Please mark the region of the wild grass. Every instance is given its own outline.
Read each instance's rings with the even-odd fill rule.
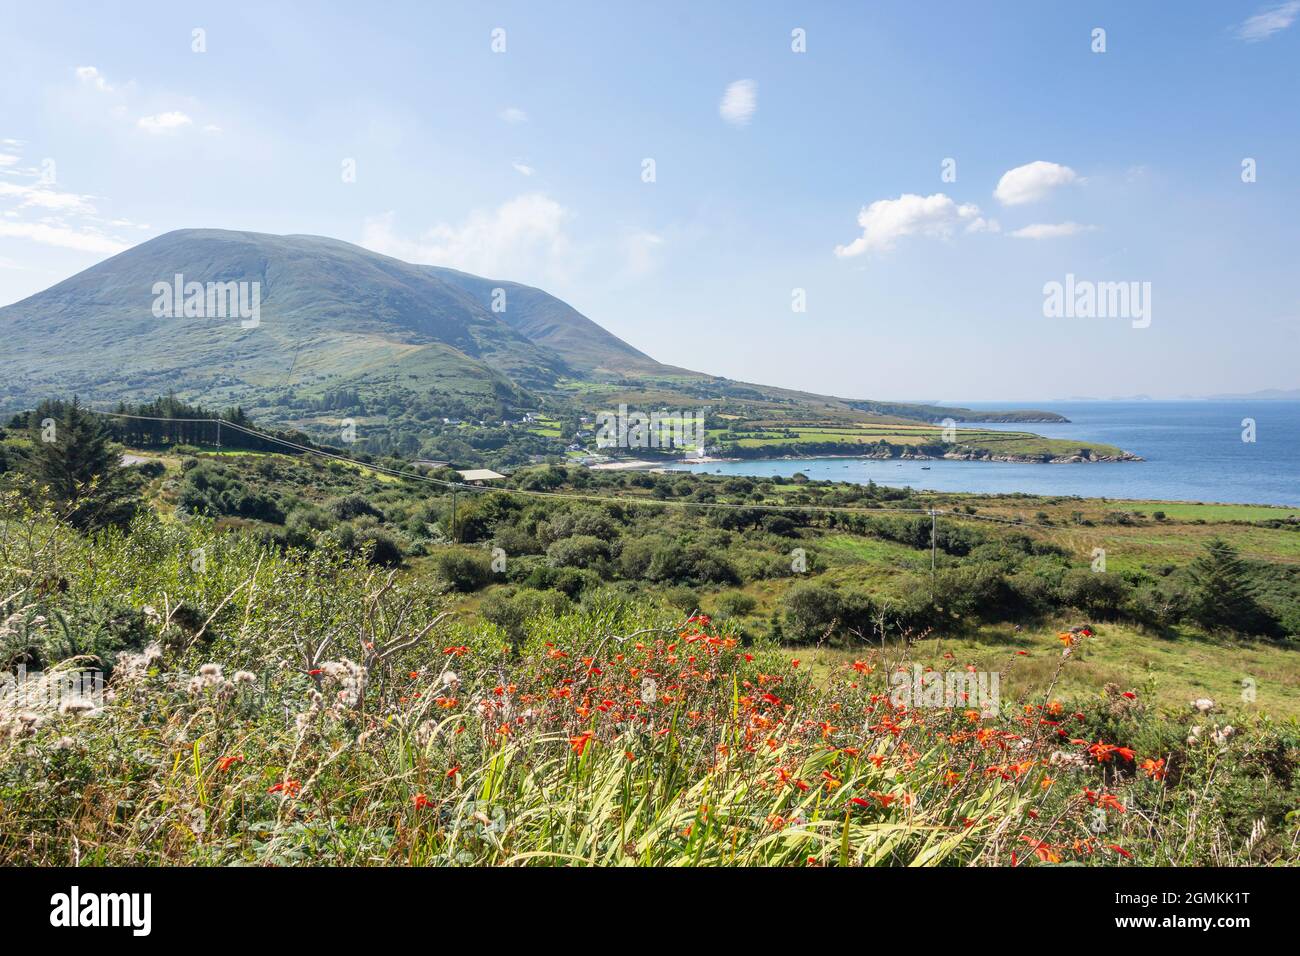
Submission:
[[[1033,644],[1037,677],[985,718],[968,700],[932,707],[896,700],[892,676],[915,662],[908,642],[895,642],[814,669],[795,652],[740,642],[722,626],[610,593],[595,593],[567,614],[532,617],[519,644],[488,623],[446,615],[445,598],[421,582],[379,572],[329,549],[281,553],[199,521],[166,525],[143,518],[130,530],[85,538],[12,501],[0,527],[0,613],[7,649],[28,648],[52,660],[71,634],[112,673],[102,708],[0,709],[0,864],[201,865],[974,865],[1283,863],[1297,860],[1296,728],[1253,717],[1229,729],[1219,704],[1162,716],[1146,687],[1118,687],[1090,700],[1070,699],[1065,674],[1108,636],[1074,631]],[[999,648],[998,670],[1011,675],[1028,663],[1015,646]],[[962,672],[968,662],[955,653],[943,668]],[[106,626],[105,607],[128,621]]]

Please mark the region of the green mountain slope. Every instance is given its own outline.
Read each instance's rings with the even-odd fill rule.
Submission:
[[[999,414],[840,398],[731,380],[661,364],[543,290],[436,267],[410,264],[339,240],[303,235],[284,236],[210,229],[176,230],[134,247],[20,302],[0,309],[0,412],[19,410],[44,397],[75,392],[94,403],[149,399],[164,393],[211,406],[239,404],[266,421],[328,422],[328,410],[349,407],[392,416],[410,413],[423,422],[433,415],[496,417],[511,408],[537,408],[547,395],[590,411],[624,401],[635,407],[724,407],[747,419],[826,420],[856,422],[937,421],[947,413],[964,422]],[[252,328],[235,317],[155,316],[156,283],[171,284],[179,274],[185,283],[257,283],[261,320]],[[1018,413],[1018,420],[1060,420],[1049,413]],[[504,311],[493,298],[497,288],[504,292]]]

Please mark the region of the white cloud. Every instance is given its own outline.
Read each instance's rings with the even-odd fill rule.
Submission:
[[[93,87],[101,92],[112,92],[113,88],[95,66],[77,66],[74,71],[76,76],[82,83]]]
[[[662,236],[646,231],[639,231],[627,235],[623,241],[626,271],[636,277],[644,276],[652,272],[657,265],[657,251],[665,244]]]
[[[501,111],[499,118],[508,123],[516,125],[521,124],[527,121],[528,117],[524,110],[516,107],[510,107]]]
[[[1035,240],[1040,240],[1067,237],[1096,230],[1097,226],[1079,224],[1071,221],[1054,224],[1031,224],[1008,233],[1011,237]]]
[[[414,240],[402,238],[394,233],[395,213],[390,212],[363,222],[361,244],[366,247],[410,262],[447,266],[484,276],[525,281],[531,278],[557,277],[566,274],[571,260],[572,243],[564,229],[572,214],[557,202],[542,194],[521,195],[491,210],[475,210],[459,225],[443,223],[431,227]]]
[[[755,82],[749,79],[742,79],[729,84],[725,91],[719,106],[719,114],[727,122],[736,126],[744,126],[750,122],[757,108],[757,90]]]
[[[530,177],[535,173],[535,169],[528,165],[518,161],[512,163],[513,168],[523,176]]]
[[[993,195],[1005,205],[1018,205],[1041,200],[1048,196],[1054,188],[1081,180],[1073,169],[1066,166],[1039,160],[1007,171],[1000,179]]]
[[[0,153],[0,167],[7,167],[12,166],[18,163],[19,157],[15,155]]]
[[[862,208],[858,215],[858,223],[863,229],[862,235],[847,245],[836,246],[835,255],[845,258],[892,249],[899,238],[915,235],[931,238],[947,239],[952,237],[959,227],[968,232],[997,232],[997,222],[983,218],[977,205],[959,204],[945,194],[937,193],[926,197],[914,194],[904,194],[896,199],[878,200]]]
[[[0,221],[0,237],[19,238],[44,244],[85,252],[107,254],[116,254],[128,248],[126,244],[96,232],[80,230],[66,226],[40,223]]]
[[[23,186],[0,181],[0,196],[19,199],[19,208],[34,207],[59,211],[90,214],[96,210],[90,201],[90,197],[33,186]]]
[[[211,135],[217,135],[223,132],[222,128],[213,124],[207,124],[202,129],[203,133]]]
[[[1290,0],[1265,9],[1242,22],[1237,29],[1237,38],[1250,42],[1263,40],[1289,27],[1300,15],[1300,0]]]
[[[191,117],[181,111],[171,111],[163,113],[141,117],[137,122],[138,127],[152,134],[157,134],[169,132],[192,125],[193,121]]]

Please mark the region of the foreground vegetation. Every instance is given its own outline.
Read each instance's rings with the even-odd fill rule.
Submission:
[[[1295,863],[1300,856],[1300,729],[1295,720],[1299,555],[1294,517],[1279,509],[1203,511],[1064,499],[917,495],[907,490],[685,475],[608,474],[546,466],[517,471],[501,489],[462,491],[454,512],[448,488],[386,474],[409,466],[392,459],[361,467],[245,448],[232,456],[192,445],[136,450],[128,468],[93,418],[61,406],[53,443],[25,420],[0,445],[0,775],[0,863],[265,864],[1040,865]],[[1000,677],[995,706],[969,698],[973,683],[944,701],[900,699],[897,680],[918,665],[923,672]],[[109,675],[105,700],[42,696],[64,674],[87,667]],[[944,511],[931,545],[928,507]]]
[[[1259,717],[1230,722],[1216,707],[1159,717],[1142,687],[1113,689],[1084,703],[1060,699],[1053,686],[1096,636],[1085,628],[1007,655],[1002,667],[1013,671],[1022,659],[1048,661],[1051,681],[985,717],[968,705],[916,709],[891,701],[888,676],[909,663],[907,643],[867,651],[819,676],[781,647],[743,642],[709,620],[602,592],[559,615],[539,610],[519,642],[495,625],[443,615],[445,598],[327,548],[279,555],[199,521],[183,526],[143,517],[128,531],[80,537],[48,515],[15,510],[3,534],[5,631],[70,667],[95,657],[112,671],[106,705],[6,711],[0,754],[0,863],[189,863],[790,865],[1127,863],[1194,864],[1295,861],[1297,730]]]

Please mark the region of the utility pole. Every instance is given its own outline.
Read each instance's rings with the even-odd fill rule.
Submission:
[[[936,533],[937,525],[935,508],[930,508],[930,515],[932,519],[931,540],[931,560],[932,582],[932,593],[935,580],[936,568]]]
[[[456,489],[454,486],[451,491],[451,506],[450,529],[450,535],[453,545],[456,540],[455,528],[456,518]]]

